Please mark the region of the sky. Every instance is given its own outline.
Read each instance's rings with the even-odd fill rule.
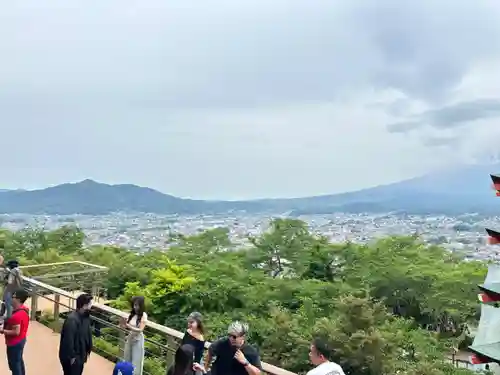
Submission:
[[[107,183],[133,183],[178,196],[208,199],[241,199],[267,197],[293,197],[342,192],[400,180],[459,164],[491,162],[500,154],[500,3],[487,0],[464,1],[336,0],[135,0],[44,0],[2,1],[0,17],[0,133],[3,155],[0,188],[38,188],[90,178]]]

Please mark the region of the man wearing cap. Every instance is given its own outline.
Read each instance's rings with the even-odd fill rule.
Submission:
[[[228,326],[228,336],[212,343],[205,359],[205,367],[208,371],[213,358],[216,357],[211,370],[213,375],[260,375],[262,372],[260,357],[256,349],[246,343],[246,335],[248,331],[248,325],[238,321],[235,321]]]

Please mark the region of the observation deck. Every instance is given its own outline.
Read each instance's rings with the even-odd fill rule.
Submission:
[[[126,333],[119,325],[120,318],[128,318],[128,313],[108,306],[104,292],[100,285],[107,272],[108,268],[83,262],[73,261],[20,267],[23,272],[23,287],[31,294],[26,304],[30,309],[30,324],[24,356],[27,375],[36,375],[43,369],[43,373],[52,374],[62,373],[58,358],[59,342],[59,333],[64,319],[67,313],[74,310],[77,296],[83,292],[91,293],[94,297],[91,316],[94,340],[94,350],[84,370],[84,375],[111,374],[115,363],[122,358]],[[183,333],[163,325],[148,321],[145,330],[145,348],[144,375],[164,375],[168,367],[172,363],[174,354],[180,343]],[[289,371],[263,362],[264,372],[271,375],[297,375]],[[0,374],[8,374],[9,372],[5,355],[0,355]],[[0,351],[6,353],[3,339],[0,343]],[[207,349],[211,343],[206,343]]]

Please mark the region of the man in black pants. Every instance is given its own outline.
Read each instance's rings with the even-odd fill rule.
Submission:
[[[92,338],[90,324],[90,312],[92,305],[92,296],[88,294],[81,294],[76,300],[76,311],[71,312],[66,319],[63,325],[60,337],[59,359],[63,370],[64,375],[81,375],[85,364],[92,350]]]
[[[256,349],[246,343],[246,335],[248,331],[248,325],[235,321],[228,326],[228,337],[220,339],[212,343],[209,348],[208,353],[205,359],[205,369],[209,370],[212,359],[216,357],[211,370],[213,375],[260,375],[262,372],[262,368],[259,355]]]

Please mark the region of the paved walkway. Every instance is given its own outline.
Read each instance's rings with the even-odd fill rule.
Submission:
[[[37,375],[41,374],[52,375],[58,375],[62,374],[58,358],[59,338],[59,334],[55,333],[50,329],[37,322],[30,322],[27,342],[24,353],[24,357],[26,368],[26,375]],[[107,360],[93,353],[86,365],[84,371],[84,375],[111,375],[113,370],[114,364]],[[0,375],[6,375],[10,374],[5,353],[5,345],[4,338],[0,336]]]

